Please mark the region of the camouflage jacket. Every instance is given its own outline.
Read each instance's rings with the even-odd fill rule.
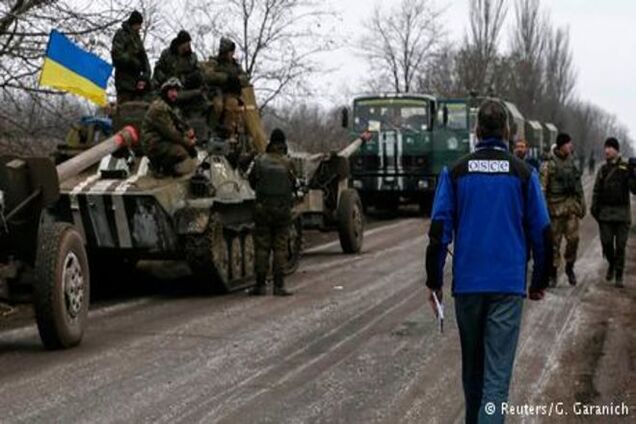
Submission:
[[[606,162],[597,173],[594,186],[591,209],[591,213],[598,221],[621,222],[631,223],[631,209],[630,192],[636,195],[636,177],[631,173],[628,165],[620,156],[614,160]]]
[[[242,87],[249,86],[249,78],[238,62],[234,60],[230,62],[224,61],[217,57],[210,57],[207,61],[203,62],[201,68],[205,84],[210,88],[223,88],[231,76],[234,76],[239,79]]]
[[[190,55],[184,56],[178,54],[176,46],[173,42],[170,47],[162,52],[159,59],[156,64],[154,69],[153,80],[154,87],[159,89],[163,83],[171,77],[177,77],[187,89],[194,88],[201,83],[200,78],[200,70],[198,64],[197,54],[193,52]],[[198,84],[194,80],[198,78]]]
[[[142,133],[141,137],[143,149],[146,154],[151,156],[158,143],[172,143],[181,145],[188,147],[188,139],[185,134],[189,127],[182,117],[179,109],[175,106],[171,106],[161,98],[157,98],[150,106],[144,118],[142,125]]]
[[[548,207],[551,217],[559,217],[575,215],[582,219],[585,215],[586,209],[585,199],[581,181],[581,172],[577,167],[574,158],[570,155],[566,157],[562,157],[554,150],[549,159],[543,163],[541,170],[541,182],[543,191],[547,201]]]
[[[123,91],[136,91],[136,86],[138,81],[143,81],[150,82],[151,76],[151,69],[146,52],[139,34],[132,30],[128,22],[124,22],[119,30],[115,33],[112,43],[111,55],[115,71],[115,86],[118,92]]]

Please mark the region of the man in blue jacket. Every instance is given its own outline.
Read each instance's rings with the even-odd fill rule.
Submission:
[[[552,253],[549,215],[536,170],[509,153],[506,142],[509,132],[507,113],[502,104],[495,101],[485,101],[479,109],[476,134],[479,141],[475,152],[462,159],[451,168],[442,171],[434,201],[429,236],[430,241],[426,254],[427,286],[430,290],[429,299],[434,306],[433,293],[441,300],[444,268],[449,245],[454,241],[452,293],[455,298],[455,309],[462,349],[462,376],[466,407],[466,423],[503,422],[502,403],[507,401],[522,314],[522,303],[526,293],[526,280],[528,256],[531,249],[534,265],[529,294],[532,300],[541,300],[548,283],[548,268],[551,264]]]

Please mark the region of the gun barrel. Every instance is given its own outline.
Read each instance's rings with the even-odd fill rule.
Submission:
[[[137,143],[139,138],[137,130],[131,126],[126,126],[116,134],[93,147],[83,152],[60,164],[56,167],[60,183],[73,177],[93,165],[97,163],[104,157],[118,150],[124,146],[131,146]]]
[[[345,157],[343,158],[348,158],[358,150],[363,143],[363,142],[362,138],[358,137],[352,142],[344,148],[338,152],[338,156]]]

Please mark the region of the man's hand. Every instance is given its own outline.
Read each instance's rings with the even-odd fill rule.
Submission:
[[[545,290],[543,289],[532,289],[532,287],[529,291],[529,296],[530,300],[537,301],[541,300],[544,298],[545,294]]]
[[[437,318],[438,313],[437,311],[437,307],[433,293],[437,296],[437,299],[441,304],[443,300],[443,292],[441,289],[435,290],[428,289],[429,291],[428,298],[429,304],[430,304],[434,314]]]

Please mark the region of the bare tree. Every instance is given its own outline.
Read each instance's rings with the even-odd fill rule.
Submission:
[[[544,89],[543,55],[546,44],[546,36],[548,25],[541,12],[540,0],[517,0],[515,7],[515,24],[512,29],[511,56],[514,71],[510,73],[511,79],[511,89],[510,98],[523,110],[530,116],[536,117],[539,110],[539,104],[543,97]]]
[[[543,99],[543,109],[546,114],[546,118],[549,117],[558,122],[564,119],[562,111],[562,107],[568,104],[574,92],[576,84],[576,72],[574,68],[574,62],[569,39],[569,32],[567,28],[559,28],[548,32],[544,57],[544,75],[545,87]]]
[[[308,93],[306,80],[321,69],[316,57],[319,53],[332,49],[334,45],[332,25],[333,13],[329,11],[327,3],[315,0],[194,0],[185,5],[189,13],[188,19],[182,20],[184,26],[191,29],[196,38],[197,50],[208,56],[216,55],[218,43],[221,37],[230,37],[237,45],[241,63],[249,75],[259,97],[260,107],[264,108],[281,96],[290,96]]]
[[[387,81],[395,92],[409,92],[413,89],[424,68],[441,42],[444,35],[439,20],[443,11],[436,6],[433,0],[403,0],[392,9],[386,10],[380,6],[376,6],[372,18],[367,22],[368,32],[360,41],[359,46],[364,55],[368,58],[378,80]]]
[[[499,56],[499,41],[507,13],[506,0],[470,0],[469,9],[470,28],[463,46],[458,55],[458,71],[460,79],[467,90],[475,90],[482,93],[490,92],[493,88],[495,70]]]

